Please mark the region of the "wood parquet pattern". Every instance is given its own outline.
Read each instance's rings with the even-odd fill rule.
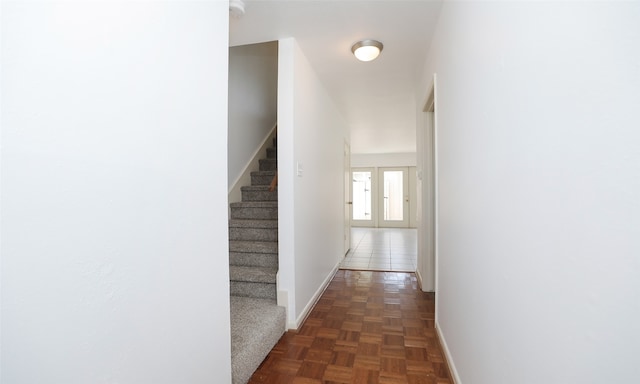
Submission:
[[[419,290],[415,273],[339,270],[299,330],[286,332],[250,379],[249,384],[285,384],[352,383],[375,384],[396,383],[419,384],[452,384],[434,326],[435,299],[433,293],[425,293]]]

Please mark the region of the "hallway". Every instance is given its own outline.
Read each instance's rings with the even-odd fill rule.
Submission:
[[[339,270],[299,330],[286,332],[249,381],[250,384],[323,383],[365,383],[452,384],[450,376],[434,327],[435,297],[434,293],[424,293],[418,287],[414,273]]]
[[[340,269],[410,272],[415,272],[417,263],[417,230],[413,228],[375,228],[351,227],[351,248],[340,265]]]

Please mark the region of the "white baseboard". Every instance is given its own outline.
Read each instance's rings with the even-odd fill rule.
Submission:
[[[302,325],[321,296],[324,292],[331,281],[337,272],[339,268],[340,262],[338,262],[332,270],[312,297],[300,315],[296,320],[294,324],[289,324],[288,327],[290,329],[298,329]]]
[[[417,278],[419,287],[422,292],[430,292],[432,293],[436,291],[432,288],[426,288],[425,290],[425,285],[424,287],[425,282],[421,274],[419,269],[416,269],[415,273],[416,273]]]
[[[277,305],[285,308],[285,312],[288,318],[289,311],[288,292],[289,291],[282,290],[277,290]],[[276,279],[278,287],[279,285],[279,270],[276,274]]]
[[[454,384],[462,384],[458,374],[447,344],[445,339],[440,329],[438,322],[436,320],[435,327],[437,336],[439,340],[440,345],[444,353],[445,361],[448,367],[449,367],[449,371],[452,377],[451,378]]]

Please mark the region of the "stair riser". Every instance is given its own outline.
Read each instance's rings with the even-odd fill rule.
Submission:
[[[278,212],[277,208],[271,207],[231,207],[231,219],[245,219],[268,220],[278,220]]]
[[[234,252],[230,252],[229,261],[230,265],[241,266],[259,267],[276,268],[278,267],[278,257],[277,253],[270,253]]]
[[[274,159],[263,159],[259,160],[259,170],[262,171],[276,171],[277,169],[277,161]]]
[[[277,157],[277,148],[273,147],[269,147],[271,148],[267,148],[267,158],[270,159],[276,159]]]
[[[278,196],[277,191],[272,192],[266,191],[242,191],[242,201],[278,201]]]
[[[271,181],[272,181],[274,176],[272,175],[251,174],[251,183],[253,186],[262,185],[270,185]]]
[[[235,281],[230,281],[230,291],[231,295],[238,296],[251,297],[276,300],[276,284],[264,283],[245,282]]]
[[[229,240],[248,241],[258,241],[277,242],[278,238],[278,232],[277,228],[275,229],[251,228],[229,228]]]
[[[273,254],[278,254],[278,243],[274,242],[264,242],[266,243],[251,241],[246,242],[230,241],[229,246],[230,252],[252,253]]]

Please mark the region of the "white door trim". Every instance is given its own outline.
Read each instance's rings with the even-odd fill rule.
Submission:
[[[436,77],[434,73],[433,81],[427,94],[417,127],[418,133],[418,183],[421,196],[417,197],[420,201],[418,229],[418,266],[417,270],[422,291],[437,291],[438,263],[439,252],[438,245],[438,146]],[[438,304],[436,299],[436,320],[438,312],[437,308]]]
[[[343,222],[344,230],[344,254],[346,255],[350,249],[351,239],[351,228],[352,206],[352,196],[351,192],[352,180],[352,174],[350,162],[350,147],[349,143],[345,141],[344,146],[344,158],[343,191],[344,203],[343,207],[344,211],[344,224]]]

